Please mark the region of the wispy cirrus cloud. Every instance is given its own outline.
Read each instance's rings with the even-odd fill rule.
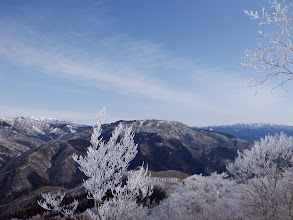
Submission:
[[[253,96],[253,92],[243,88],[249,76],[245,73],[239,73],[239,68],[232,64],[230,50],[225,51],[225,45],[219,49],[213,47],[209,38],[205,39],[205,32],[198,32],[190,41],[182,42],[186,38],[178,36],[178,41],[168,37],[168,33],[160,34],[146,32],[154,29],[136,25],[122,25],[136,23],[126,17],[120,21],[120,16],[115,14],[115,9],[110,5],[96,4],[92,0],[84,2],[77,1],[69,8],[66,2],[58,4],[49,4],[44,7],[43,3],[35,2],[30,4],[24,3],[15,4],[8,1],[0,7],[0,27],[2,31],[0,37],[0,82],[1,106],[11,106],[2,109],[1,114],[13,112],[17,115],[25,114],[38,116],[38,111],[43,112],[49,116],[59,115],[66,119],[71,115],[72,119],[87,120],[90,116],[83,112],[97,110],[92,102],[108,105],[117,119],[138,118],[156,118],[181,121],[191,125],[205,125],[253,121],[258,122],[272,121],[271,117],[281,119],[286,122],[291,114],[292,104],[284,97],[278,93],[270,94],[270,89],[265,89],[266,95]],[[226,41],[228,49],[232,47],[232,42]],[[180,32],[180,36],[186,36],[187,32]],[[192,49],[186,50],[193,43]],[[49,83],[43,86],[47,79]],[[169,39],[173,45],[168,44]],[[54,110],[46,111],[45,108]],[[180,50],[181,45],[185,46]],[[35,112],[33,106],[37,108]]]
[[[244,120],[265,121],[264,117],[268,117],[278,111],[280,105],[280,96],[265,95],[253,97],[253,93],[242,88],[245,82],[242,76],[213,67],[202,67],[198,62],[173,56],[163,50],[163,44],[153,44],[142,41],[123,41],[119,43],[116,39],[105,40],[99,45],[95,45],[94,49],[103,51],[95,54],[91,51],[87,55],[80,54],[74,49],[58,47],[44,47],[22,42],[12,37],[6,37],[0,36],[0,57],[38,74],[44,74],[64,79],[91,87],[96,87],[104,91],[113,91],[121,95],[132,96],[149,100],[163,101],[178,109],[183,108],[196,113],[196,117],[206,121],[204,124],[211,124],[213,120],[222,123],[229,123],[238,122],[241,114]],[[71,115],[70,119],[77,118],[81,121],[84,116],[78,114],[66,113],[61,110],[56,110],[56,115],[60,115],[67,119],[67,115]],[[106,47],[114,56],[103,56]],[[191,120],[187,117],[181,121],[187,123]],[[52,112],[45,112],[50,116]],[[263,114],[264,110],[267,115]]]
[[[149,99],[161,100],[184,105],[193,108],[212,108],[211,104],[206,102],[202,97],[183,89],[179,89],[179,86],[174,86],[164,83],[164,79],[159,80],[150,75],[159,73],[160,70],[159,65],[167,69],[167,57],[157,51],[160,46],[140,41],[136,42],[126,42],[124,48],[112,48],[112,50],[119,51],[124,49],[123,53],[128,53],[128,55],[123,57],[122,60],[112,60],[103,57],[98,54],[88,60],[85,57],[77,55],[73,50],[62,52],[62,48],[43,48],[39,46],[30,45],[22,42],[12,37],[2,37],[0,39],[0,57],[21,66],[32,69],[40,74],[47,74],[52,76],[64,78],[93,86],[97,86],[101,89],[108,90],[113,90],[121,94],[125,94],[137,96]],[[146,71],[154,71],[150,74],[147,74]],[[168,61],[171,66],[173,61]],[[171,58],[174,62],[176,58]],[[168,75],[164,77],[168,80]],[[183,72],[182,77],[185,77]]]

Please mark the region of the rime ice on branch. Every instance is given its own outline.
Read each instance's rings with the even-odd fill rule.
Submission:
[[[258,40],[258,44],[255,50],[246,50],[243,59],[242,65],[253,67],[258,72],[264,72],[265,74],[264,78],[259,80],[253,79],[250,80],[249,85],[257,87],[272,78],[278,79],[276,88],[282,86],[288,81],[293,79],[293,53],[292,36],[293,24],[292,26],[293,18],[293,2],[286,0],[267,0],[261,12],[244,10],[245,14],[249,16],[252,19],[260,20],[259,24],[265,29],[269,29],[270,31],[259,30],[260,36]]]
[[[138,200],[149,196],[152,192],[152,187],[149,181],[149,176],[146,170],[142,165],[138,170],[127,172],[129,164],[137,154],[137,146],[134,142],[134,134],[131,127],[126,127],[120,123],[113,132],[108,142],[106,142],[100,137],[102,132],[101,125],[105,118],[105,108],[97,114],[97,124],[93,131],[91,138],[91,145],[87,150],[86,157],[73,155],[73,159],[79,164],[79,168],[87,177],[83,184],[87,194],[88,199],[93,199],[95,206],[93,210],[87,210],[92,219],[137,219],[147,215],[148,211],[147,208],[140,205]],[[55,210],[63,214],[62,209],[60,205],[64,196],[60,198],[57,203],[54,203],[54,209],[49,206],[56,196],[49,194],[42,194],[45,201],[38,203],[44,208],[48,210]],[[112,196],[110,198],[104,199],[107,192],[111,192]],[[127,175],[126,183],[122,183],[122,178]]]

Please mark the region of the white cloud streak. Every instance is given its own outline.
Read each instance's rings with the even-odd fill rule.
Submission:
[[[45,74],[59,78],[64,78],[74,82],[97,87],[105,91],[111,90],[121,94],[152,100],[159,100],[167,104],[164,110],[168,112],[168,108],[173,108],[172,112],[178,113],[178,120],[182,120],[190,125],[198,125],[198,121],[207,121],[202,124],[207,125],[213,123],[232,123],[251,121],[258,122],[271,119],[270,117],[278,112],[285,105],[278,95],[270,96],[271,95],[252,97],[253,93],[241,88],[245,81],[240,76],[214,68],[202,68],[197,61],[186,60],[165,53],[162,48],[164,44],[154,44],[142,41],[132,41],[126,40],[122,41],[115,39],[105,40],[91,45],[98,51],[102,48],[101,52],[94,53],[90,51],[88,55],[81,54],[78,48],[66,49],[66,46],[59,47],[45,46],[39,42],[33,43],[31,39],[19,39],[8,34],[2,34],[0,38],[0,59],[4,59],[11,63],[22,67],[36,74]],[[44,116],[59,118],[90,124],[95,121],[95,115],[83,113],[59,110],[26,109],[22,108],[0,107],[1,115],[9,112],[10,116],[17,115],[32,115],[37,117]],[[186,111],[181,109],[188,109],[189,114],[183,115]],[[104,56],[105,48],[109,56]],[[112,117],[119,120],[124,117]],[[168,81],[169,77],[174,79]],[[177,82],[174,78],[182,82]],[[284,115],[288,114],[284,111]]]
[[[126,62],[117,62],[105,60],[97,58],[92,61],[88,61],[82,60],[82,57],[74,56],[66,56],[56,52],[57,50],[46,50],[24,44],[11,38],[1,38],[0,39],[0,56],[18,65],[21,65],[39,71],[39,73],[47,74],[93,85],[103,89],[115,90],[117,92],[125,94],[129,94],[146,98],[163,100],[168,102],[181,104],[191,108],[212,108],[212,105],[207,103],[200,96],[174,87],[170,88],[163,83],[150,77],[145,74],[143,69],[139,71],[138,67],[134,67]],[[148,45],[144,45],[140,41],[138,47],[143,49],[143,53],[153,53],[155,49]],[[133,53],[133,57],[137,56]]]

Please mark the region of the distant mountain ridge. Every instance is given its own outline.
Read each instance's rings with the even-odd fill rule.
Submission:
[[[290,136],[293,136],[293,126],[285,125],[280,125],[265,123],[258,123],[246,124],[238,123],[240,124],[230,125],[215,126],[199,127],[193,127],[197,129],[210,130],[220,132],[228,133],[234,135],[234,136],[252,143],[252,142],[257,141],[269,134],[274,135],[275,133],[279,133],[282,132]]]

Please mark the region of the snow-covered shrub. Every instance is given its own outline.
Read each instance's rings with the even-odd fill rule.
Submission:
[[[214,173],[210,176],[194,175],[187,178],[184,181],[168,198],[162,201],[160,205],[154,208],[150,219],[164,220],[171,219],[177,220],[184,219],[188,220],[195,219],[209,219],[213,220],[220,219],[231,219],[235,216],[231,191],[234,186],[234,182],[230,180],[226,179],[226,174],[218,174]]]
[[[238,152],[238,156],[235,161],[227,166],[230,178],[225,174],[218,174],[214,173],[210,176],[194,175],[189,177],[166,199],[162,201],[160,205],[154,208],[152,212],[151,219],[163,220],[168,219],[205,219],[218,220],[263,219],[293,219],[293,150],[293,137],[289,137],[282,133],[273,136],[269,135],[254,144],[251,149],[244,150],[243,152]]]
[[[292,211],[293,209],[293,174],[292,170],[293,162],[293,155],[292,151],[293,145],[293,137],[289,137],[282,133],[271,136],[267,136],[259,142],[255,142],[252,148],[243,152],[238,152],[238,156],[234,163],[228,165],[227,168],[229,172],[235,179],[239,183],[234,193],[235,201],[238,205],[238,210],[244,219],[293,219]]]
[[[239,182],[247,182],[249,179],[257,177],[263,177],[267,176],[276,180],[280,178],[285,170],[290,169],[293,165],[293,137],[289,137],[282,133],[273,136],[269,135],[264,138],[262,138],[259,142],[255,142],[251,149],[244,150],[243,152],[238,151],[238,156],[235,161],[235,162],[228,165],[227,169],[232,176]]]

